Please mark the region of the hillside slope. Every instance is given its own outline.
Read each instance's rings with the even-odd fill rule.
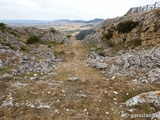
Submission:
[[[115,18],[111,19],[107,19],[103,24],[101,28],[95,33],[86,37],[84,41],[86,43],[92,43],[96,42],[105,41],[107,45],[108,42],[115,44],[122,42],[132,41],[137,39],[141,40],[142,44],[142,46],[153,45],[155,45],[160,42],[160,9],[156,9],[148,12],[137,13],[133,14],[129,14],[125,16]]]

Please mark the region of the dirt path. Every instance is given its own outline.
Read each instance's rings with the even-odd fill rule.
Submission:
[[[68,46],[62,46],[64,47],[60,49],[63,50],[67,53],[67,57],[66,55],[67,59],[70,55],[70,58],[63,62],[59,64],[58,68],[54,71],[57,73],[58,73],[58,80],[66,80],[71,77],[76,77],[86,79],[93,80],[97,80],[101,78],[102,76],[102,74],[96,69],[91,68],[86,66],[85,62],[86,58],[87,50],[84,45],[73,36],[71,38],[71,44]]]

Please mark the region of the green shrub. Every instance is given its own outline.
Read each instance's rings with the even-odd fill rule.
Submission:
[[[6,25],[4,23],[0,23],[0,31],[5,32],[4,30]]]
[[[34,35],[32,36],[30,36],[27,40],[27,44],[33,44],[39,41],[39,37],[38,37]]]
[[[126,38],[123,38],[123,43],[126,42]]]
[[[116,29],[118,32],[119,33],[128,33],[132,31],[132,29],[136,27],[139,23],[140,22],[136,22],[129,20],[131,21],[128,21],[122,22],[118,24]]]
[[[97,54],[104,57],[106,56],[106,53],[103,51],[101,51]]]
[[[28,51],[28,49],[24,47],[20,47],[22,51],[26,51],[24,52]]]
[[[113,35],[113,31],[109,31],[107,32],[109,33],[105,34],[106,39],[109,40],[111,39]]]
[[[68,36],[67,34],[67,38],[69,38],[69,39],[73,36],[69,34]]]
[[[56,33],[56,30],[54,28],[50,28],[50,32],[55,33]]]
[[[95,52],[96,50],[96,52],[100,52],[104,50],[104,48],[102,47],[98,47],[100,48],[96,48]]]

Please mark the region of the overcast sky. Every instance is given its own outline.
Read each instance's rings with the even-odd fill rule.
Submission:
[[[124,15],[131,7],[139,6],[143,6],[148,4],[152,4],[156,2],[156,0],[0,0],[0,19],[18,19],[45,20],[66,19],[76,20],[77,19],[88,20],[96,18],[103,18],[105,19]]]

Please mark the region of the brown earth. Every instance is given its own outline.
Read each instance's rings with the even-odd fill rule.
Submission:
[[[0,107],[0,120],[124,120],[128,120],[131,118],[120,118],[122,112],[128,112],[126,107],[121,104],[133,96],[134,96],[144,92],[151,91],[156,89],[158,90],[160,86],[151,85],[147,83],[139,83],[133,84],[131,81],[133,77],[125,76],[120,76],[113,79],[106,76],[102,74],[100,70],[93,68],[87,67],[85,63],[86,58],[89,51],[89,47],[76,40],[73,35],[71,39],[71,43],[69,46],[61,45],[56,45],[54,48],[59,55],[64,58],[64,62],[60,62],[57,69],[53,70],[58,75],[42,80],[16,80],[6,79],[0,82],[0,96],[5,96],[0,98],[0,105],[4,103],[4,101],[10,101],[11,97],[8,96],[11,94],[13,102],[13,106]],[[143,105],[136,107],[141,113],[151,112],[155,113],[155,109],[149,111],[149,105]],[[14,84],[18,82],[29,85],[26,86],[15,86]],[[76,77],[80,79],[76,81],[67,81],[71,77]],[[140,120],[145,119],[146,118],[141,118]],[[45,106],[49,105],[49,107]]]

